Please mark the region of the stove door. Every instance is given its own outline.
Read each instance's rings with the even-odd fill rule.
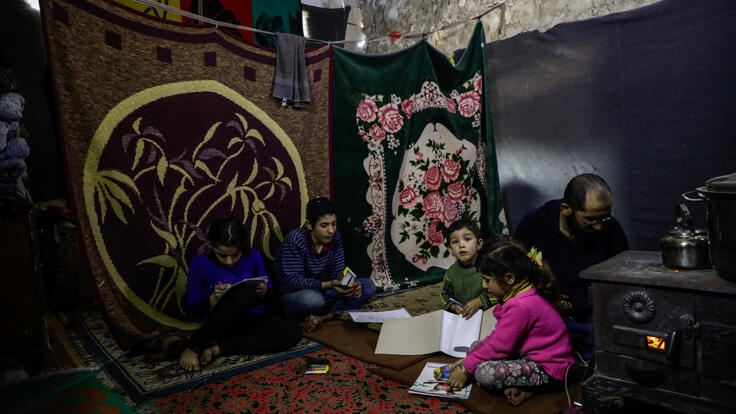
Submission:
[[[610,283],[593,282],[594,330],[596,349],[683,368],[695,369],[695,336],[693,332],[695,305],[694,295],[669,289]]]
[[[595,354],[596,362],[596,374],[628,381],[648,388],[672,391],[696,397],[698,396],[698,376],[695,370],[674,367],[670,364],[654,362],[625,355],[614,354],[597,350]]]

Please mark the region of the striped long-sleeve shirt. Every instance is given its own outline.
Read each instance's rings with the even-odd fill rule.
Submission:
[[[274,266],[274,272],[279,281],[278,285],[281,293],[292,292],[307,289],[320,290],[322,281],[340,278],[345,266],[344,250],[339,232],[335,232],[330,244],[324,246],[322,252],[316,253],[312,243],[309,230],[303,227],[291,231],[285,237],[275,259]]]

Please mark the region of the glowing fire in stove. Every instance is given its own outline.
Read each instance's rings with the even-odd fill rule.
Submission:
[[[653,336],[647,336],[647,346],[654,349],[661,350],[665,350],[665,340],[662,338],[657,337]]]

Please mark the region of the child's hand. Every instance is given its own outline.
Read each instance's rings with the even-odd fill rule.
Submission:
[[[214,289],[214,292],[215,294],[218,298],[222,296],[222,294],[232,285],[228,284],[217,284]]]
[[[456,314],[461,315],[462,315],[463,311],[463,308],[460,306],[456,304],[453,304],[450,309],[453,310]]]
[[[254,292],[255,293],[257,297],[262,298],[267,294],[268,290],[268,286],[264,283],[260,283],[255,287]]]
[[[462,313],[461,314],[465,319],[469,319],[481,308],[482,304],[479,298],[471,299],[462,309]]]
[[[452,370],[448,379],[448,383],[452,388],[460,389],[464,387],[468,381],[469,377],[465,369],[461,364],[455,363],[453,366]],[[459,363],[463,362],[460,359]]]
[[[460,365],[464,360],[464,358],[463,358],[461,359],[460,359],[451,364],[450,365],[448,369],[451,371]]]
[[[350,287],[351,291],[348,295],[349,297],[358,298],[361,296],[362,292],[362,286],[360,282],[354,280],[351,285]]]
[[[210,305],[213,306],[219,301],[223,294],[231,285],[229,284],[216,284],[213,292],[210,297]]]
[[[349,286],[345,287],[339,284],[333,287],[333,289],[342,295],[348,297],[358,298],[361,294],[361,286],[359,282],[355,282]]]

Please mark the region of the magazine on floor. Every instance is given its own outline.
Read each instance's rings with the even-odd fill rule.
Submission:
[[[418,377],[415,381],[412,387],[409,388],[409,393],[415,394],[426,395],[449,398],[464,399],[468,399],[472,385],[468,385],[461,389],[455,389],[449,386],[448,380],[449,372],[449,364],[438,362],[427,362],[425,366]]]

